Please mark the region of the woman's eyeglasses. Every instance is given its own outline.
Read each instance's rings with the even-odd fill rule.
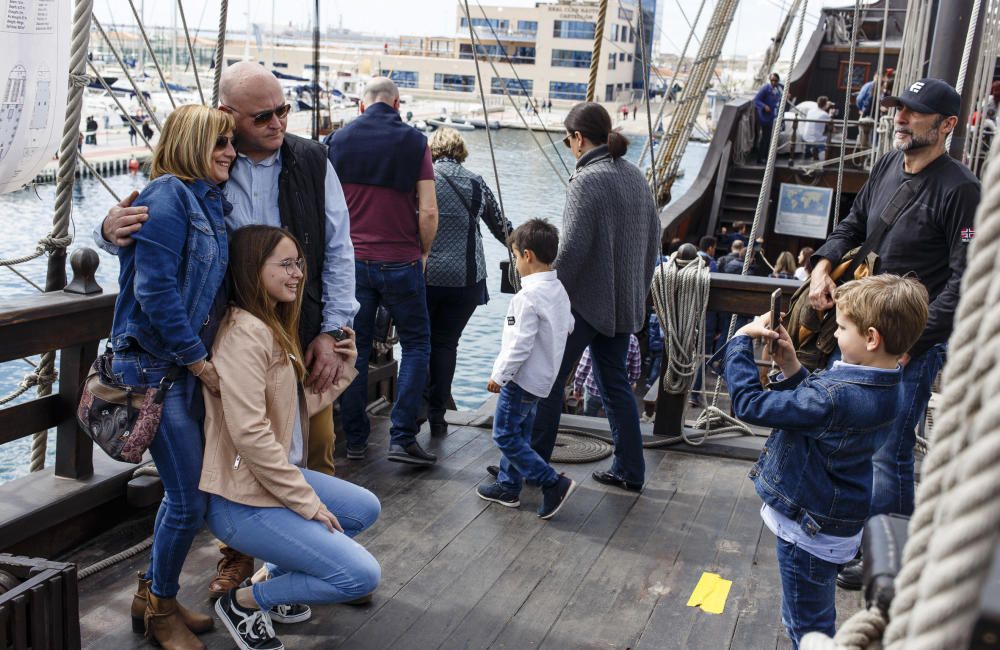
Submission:
[[[291,277],[293,274],[293,269],[298,269],[299,273],[304,273],[305,267],[305,261],[302,257],[297,259],[286,259],[279,262],[267,262],[270,264],[278,265],[285,269],[286,273]]]
[[[220,150],[225,149],[231,143],[235,148],[235,140],[234,136],[219,135],[216,139],[215,144],[215,149]]]
[[[253,122],[256,126],[263,126],[271,122],[272,117],[276,116],[280,119],[284,119],[288,114],[291,108],[290,104],[286,103],[276,108],[258,113],[252,116]],[[232,111],[241,114],[245,114],[230,106],[225,106]]]

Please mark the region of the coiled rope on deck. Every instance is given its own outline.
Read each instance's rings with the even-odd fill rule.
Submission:
[[[710,287],[710,275],[708,266],[700,255],[691,260],[683,260],[675,253],[665,262],[661,262],[655,270],[651,287],[654,309],[665,333],[665,368],[661,380],[661,391],[676,394],[686,394],[693,383],[696,372],[705,355],[704,337],[705,319]]]
[[[860,631],[873,617],[886,620],[878,610],[862,612],[847,620],[832,641],[823,635],[807,635],[803,640],[802,649],[849,648],[860,649],[878,647],[879,636],[883,636],[882,646],[888,650],[918,650],[968,646],[979,611],[981,593],[1000,540],[1000,444],[1000,405],[994,397],[1000,388],[1000,308],[996,300],[1000,287],[1000,165],[990,164],[982,186],[985,193],[976,215],[976,237],[971,244],[943,380],[943,385],[932,445],[923,465],[923,478],[917,489],[916,508],[910,520],[902,567],[895,581],[895,591],[884,636],[874,626],[867,642],[847,644],[847,637]]]

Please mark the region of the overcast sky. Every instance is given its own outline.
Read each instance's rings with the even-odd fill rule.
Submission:
[[[390,35],[441,35],[453,33],[459,4],[454,0],[320,0],[321,22],[324,26],[342,26],[357,31]],[[723,53],[754,55],[763,52],[791,0],[742,0]],[[246,27],[248,11],[251,21],[266,26],[274,23],[283,26],[290,23],[302,26],[310,23],[314,4],[312,0],[229,0],[229,26],[241,31]],[[688,21],[694,19],[702,0],[658,0],[663,14],[657,17],[663,51],[680,53],[688,32]],[[213,31],[218,19],[219,0],[184,0],[183,5],[189,28]],[[177,4],[169,0],[133,0],[138,10],[144,11],[145,23],[152,25],[170,25],[174,19],[171,13]],[[99,19],[106,22],[135,23],[128,0],[95,0],[93,9]],[[809,0],[807,15],[807,31],[814,27],[820,7],[854,4],[846,0]],[[702,34],[716,1],[708,0],[697,33]],[[513,6],[533,6],[534,0],[501,0],[482,4],[501,4]],[[475,0],[469,6],[475,11]],[[689,52],[697,51],[693,44]]]

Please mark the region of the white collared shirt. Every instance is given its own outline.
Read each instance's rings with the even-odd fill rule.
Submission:
[[[574,322],[568,296],[555,271],[544,271],[522,277],[522,288],[511,300],[504,321],[501,349],[493,367],[491,378],[501,386],[513,381],[530,394],[541,397],[549,394],[561,364],[568,335],[573,331]]]

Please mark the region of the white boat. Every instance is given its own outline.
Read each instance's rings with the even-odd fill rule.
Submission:
[[[449,127],[454,129],[457,131],[473,131],[477,128],[471,124],[463,122],[455,122],[449,116],[442,119],[430,119],[426,120],[427,124],[436,127]]]

